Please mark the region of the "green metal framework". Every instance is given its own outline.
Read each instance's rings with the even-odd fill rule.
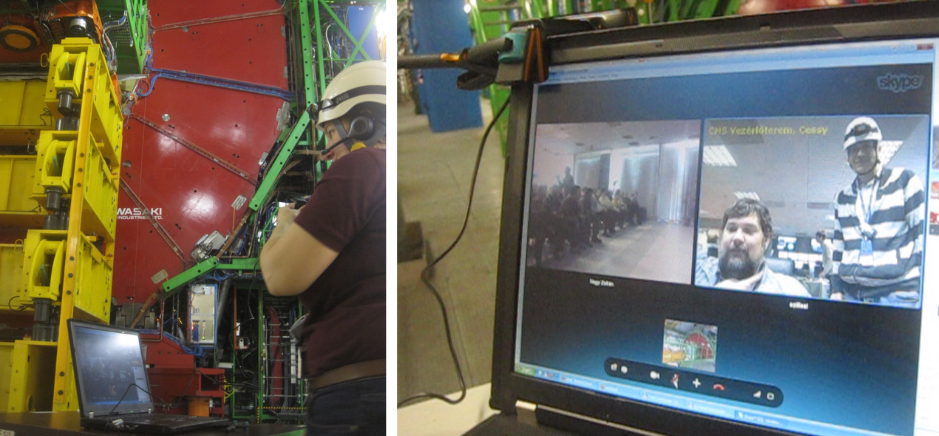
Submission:
[[[106,32],[114,47],[118,61],[117,74],[140,74],[143,70],[144,64],[150,44],[148,24],[148,16],[147,0],[97,0],[97,6],[103,21],[114,21],[120,18],[126,10],[127,16],[127,22]]]
[[[325,11],[327,15],[332,21],[354,45],[354,49],[348,58],[342,58],[335,56],[317,56],[321,89],[325,90],[326,84],[331,77],[326,77],[325,62],[338,62],[347,67],[353,64],[359,54],[366,60],[379,60],[370,58],[362,46],[369,32],[374,28],[377,17],[381,14],[385,7],[385,1],[370,2],[375,7],[371,18],[363,34],[357,37],[346,27],[330,6],[334,4],[347,4],[342,2],[323,0],[300,0],[303,2],[312,1],[317,35],[325,35],[325,30],[322,26],[323,15],[321,11]],[[317,53],[323,54],[322,39],[317,38]]]

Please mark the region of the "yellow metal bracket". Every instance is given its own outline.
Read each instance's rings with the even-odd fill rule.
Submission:
[[[37,145],[37,174],[40,178],[34,193],[44,197],[45,188],[59,188],[66,192],[70,191],[74,162],[74,154],[77,143],[77,136],[75,132],[45,131],[40,135],[40,139]]]
[[[83,52],[73,53],[64,50],[57,53],[54,47],[52,56],[55,60],[55,68],[50,71],[50,79],[57,94],[64,91],[72,93],[73,98],[77,98],[81,96],[82,82],[83,73],[87,54]]]
[[[26,284],[26,294],[30,299],[43,298],[57,300],[60,294],[65,254],[65,231],[43,230],[30,230],[28,234],[24,247],[26,258],[24,265],[23,276],[21,282]]]

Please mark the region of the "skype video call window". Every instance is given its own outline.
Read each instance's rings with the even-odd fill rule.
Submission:
[[[731,421],[812,434],[879,434],[922,435],[939,433],[939,419],[930,415],[939,408],[939,351],[925,345],[939,341],[939,299],[934,292],[937,274],[927,266],[936,265],[935,206],[939,192],[939,159],[934,156],[936,40],[917,40],[780,48],[610,61],[555,67],[548,81],[535,88],[531,120],[515,371],[539,379]]]

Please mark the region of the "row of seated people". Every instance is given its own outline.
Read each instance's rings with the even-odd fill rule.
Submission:
[[[630,196],[621,191],[610,192],[609,190],[586,188],[571,184],[560,183],[549,187],[542,185],[535,185],[532,193],[528,228],[530,256],[533,265],[540,265],[544,259],[544,249],[546,245],[550,247],[550,255],[555,259],[559,259],[567,253],[578,253],[590,246],[603,243],[599,236],[609,236],[617,231],[641,224],[646,218],[645,208],[640,207],[635,193]]]

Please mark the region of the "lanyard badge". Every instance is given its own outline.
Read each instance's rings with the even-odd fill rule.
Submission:
[[[879,179],[874,184],[866,202],[860,185],[860,180],[857,180],[857,191],[863,216],[859,216],[859,230],[862,236],[861,247],[861,255],[868,256],[873,255],[873,240],[876,236],[876,231],[869,223],[872,218],[874,207],[874,201],[876,197],[876,193],[879,188]]]

